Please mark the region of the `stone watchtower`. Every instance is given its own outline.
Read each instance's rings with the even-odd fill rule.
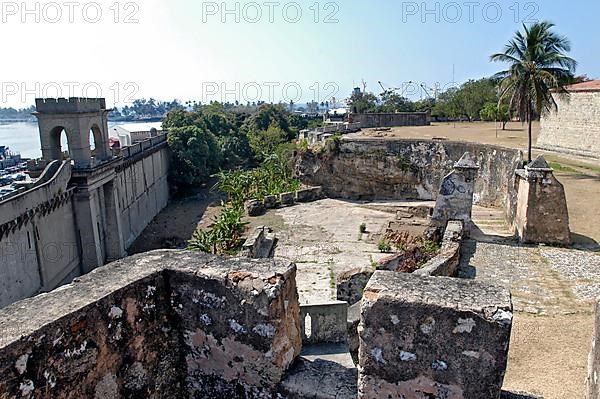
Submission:
[[[122,159],[113,156],[109,144],[108,115],[111,110],[107,109],[105,99],[97,98],[61,98],[57,99],[36,99],[36,110],[34,114],[38,120],[43,161],[63,160],[63,150],[61,146],[61,137],[63,130],[66,134],[70,159],[73,164],[73,170],[70,185],[76,187],[74,198],[74,205],[80,245],[82,272],[86,273],[108,261],[119,259],[125,255],[121,224],[121,214],[115,168]],[[91,145],[92,140],[95,145],[93,151]]]
[[[108,115],[111,110],[106,108],[106,103],[104,99],[73,98],[67,99],[61,98],[59,99],[36,99],[36,111],[34,115],[38,118],[43,159],[47,161],[62,160],[64,151],[61,147],[61,135],[63,131],[66,133],[70,157],[74,162],[75,169],[89,169],[100,163],[110,160],[112,156],[109,145],[108,126]],[[96,146],[92,153],[90,137]]]

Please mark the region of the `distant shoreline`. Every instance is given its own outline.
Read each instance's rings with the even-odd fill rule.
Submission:
[[[108,121],[111,122],[126,122],[130,123],[155,122],[161,122],[165,117],[159,116],[160,117],[136,118],[109,118]],[[25,118],[20,119],[0,118],[0,124],[19,123],[35,123],[38,121],[34,118],[29,119]]]

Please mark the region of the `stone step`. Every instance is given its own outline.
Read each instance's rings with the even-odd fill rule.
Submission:
[[[328,344],[305,346],[301,356],[296,361],[284,380],[280,385],[280,389],[283,394],[290,398],[331,399],[356,399],[358,392],[358,372],[352,361],[346,345]]]

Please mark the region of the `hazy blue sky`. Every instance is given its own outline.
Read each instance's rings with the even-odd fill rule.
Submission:
[[[55,3],[27,1],[28,14],[20,2],[3,2],[0,33],[3,38],[3,61],[0,65],[3,106],[31,104],[36,96],[103,95],[112,104],[131,100],[127,96],[209,100],[254,100],[259,90],[263,100],[329,100],[334,96],[341,100],[364,79],[368,90],[379,92],[379,79],[388,86],[399,87],[403,82],[416,81],[432,88],[438,81],[442,87],[452,84],[454,65],[456,83],[491,75],[503,66],[489,63],[489,55],[501,49],[524,19],[549,20],[557,24],[557,31],[568,36],[573,44],[572,56],[580,62],[578,73],[599,78],[600,3],[596,0],[548,1],[543,2],[511,1],[406,2],[387,0],[302,1],[206,2],[195,0],[141,0],[136,3],[108,1],[82,2],[70,8],[61,1]]]

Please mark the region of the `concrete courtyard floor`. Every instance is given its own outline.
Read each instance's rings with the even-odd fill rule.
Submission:
[[[473,217],[476,225],[472,239],[465,242],[459,276],[505,285],[511,289],[515,308],[515,317],[505,385],[505,390],[525,392],[548,399],[562,399],[583,397],[588,355],[590,349],[593,326],[592,299],[600,295],[600,253],[536,246],[521,246],[516,244],[504,224],[500,210],[475,207]],[[407,204],[402,202],[380,202],[364,203],[327,199],[318,202],[273,210],[261,217],[248,219],[252,227],[265,225],[273,229],[278,238],[275,256],[296,262],[298,267],[297,282],[301,303],[322,303],[335,299],[335,279],[341,272],[368,265],[384,256],[376,249],[380,234],[396,216],[396,207]],[[367,225],[368,234],[358,234],[361,222]]]
[[[251,228],[264,225],[271,228],[277,236],[278,241],[274,257],[286,259],[297,264],[297,283],[301,303],[325,303],[336,299],[336,278],[341,273],[359,267],[371,266],[375,262],[390,254],[383,254],[378,250],[377,245],[389,222],[394,221],[399,205],[410,206],[429,204],[428,202],[373,202],[367,203],[327,199],[317,202],[269,211],[266,215],[255,218],[247,218]],[[366,223],[367,231],[364,235],[360,233],[359,228],[362,223]],[[422,231],[420,227],[414,227],[415,231]]]

